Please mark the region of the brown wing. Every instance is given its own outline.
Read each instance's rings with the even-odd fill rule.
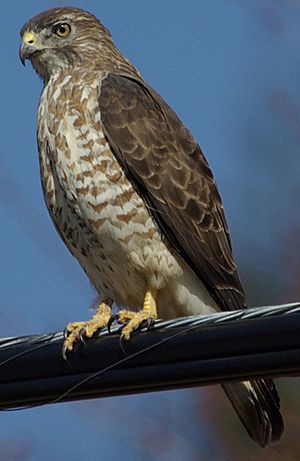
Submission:
[[[221,200],[212,173],[200,148],[190,133],[163,99],[141,80],[118,74],[109,74],[102,82],[99,101],[102,121],[106,137],[115,155],[132,184],[145,201],[163,236],[176,250],[204,283],[212,296],[223,310],[242,308],[245,304],[244,294],[232,255],[231,243]]]

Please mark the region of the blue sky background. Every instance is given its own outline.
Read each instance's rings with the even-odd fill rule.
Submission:
[[[300,72],[300,4],[295,0],[226,0],[162,0],[40,1],[3,0],[1,4],[0,141],[0,256],[1,267],[0,288],[0,337],[62,330],[68,321],[89,318],[88,306],[95,295],[80,267],[68,253],[52,226],[42,199],[35,138],[37,105],[42,85],[28,64],[24,70],[18,58],[19,31],[24,22],[42,10],[59,5],[74,5],[90,10],[109,28],[118,47],[136,66],[147,80],[170,104],[197,138],[213,170],[221,191],[231,230],[235,254],[247,292],[250,304],[269,304],[299,299],[299,214]],[[223,459],[214,442],[214,421],[206,425],[208,405],[213,406],[212,390],[182,391],[59,405],[14,413],[1,413],[0,418],[0,459],[23,460],[81,459],[85,456],[117,460],[144,460]],[[158,438],[162,432],[165,440]]]

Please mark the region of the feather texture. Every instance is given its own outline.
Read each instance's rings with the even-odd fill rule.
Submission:
[[[92,14],[77,8],[55,8],[40,14],[26,23],[21,32],[23,40],[20,50],[21,60],[29,59],[45,84],[40,102],[38,120],[38,139],[42,185],[47,207],[59,234],[85,271],[101,297],[134,309],[141,307],[147,287],[157,293],[159,315],[164,318],[220,310],[228,310],[246,307],[245,297],[233,257],[229,233],[221,199],[210,168],[198,144],[170,107],[143,79],[139,73],[114,45],[109,32]],[[251,382],[225,384],[224,390],[251,437],[262,446],[280,439],[283,429],[276,390],[271,380],[256,380]],[[68,24],[62,28],[68,33],[63,37],[56,34],[58,24]]]

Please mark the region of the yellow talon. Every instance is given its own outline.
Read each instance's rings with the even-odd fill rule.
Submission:
[[[137,329],[141,326],[143,322],[152,323],[157,317],[157,305],[156,300],[157,292],[153,290],[148,289],[145,294],[143,306],[142,310],[137,312],[132,311],[122,310],[118,313],[117,318],[119,323],[127,323],[124,327],[121,333],[121,339],[129,340],[131,335],[133,331]]]
[[[90,338],[94,335],[95,332],[107,325],[111,316],[111,307],[104,303],[100,303],[95,313],[91,319],[87,321],[77,322],[72,322],[67,325],[66,330],[66,334],[67,336],[63,344],[63,357],[66,358],[66,352],[72,351],[75,343],[83,337]]]
[[[157,308],[156,299],[155,299],[157,295],[156,291],[152,291],[148,289],[145,294],[143,306],[143,311],[149,312],[150,316],[151,317],[155,316],[153,317],[157,318]]]

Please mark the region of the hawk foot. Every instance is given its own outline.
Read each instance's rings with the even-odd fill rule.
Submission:
[[[137,312],[133,311],[123,310],[119,311],[114,318],[116,319],[119,324],[126,324],[123,328],[121,333],[120,344],[122,344],[123,340],[129,340],[132,332],[140,327],[145,324],[149,327],[154,323],[157,318],[156,296],[156,292],[150,291],[152,290],[147,290],[144,299],[143,309]]]
[[[95,332],[107,325],[111,316],[111,307],[104,303],[100,303],[98,307],[96,312],[90,320],[86,321],[76,322],[72,322],[68,324],[65,330],[65,339],[63,344],[62,355],[65,360],[67,352],[71,352],[74,348],[74,344],[80,340],[84,342],[84,338],[91,338]]]

